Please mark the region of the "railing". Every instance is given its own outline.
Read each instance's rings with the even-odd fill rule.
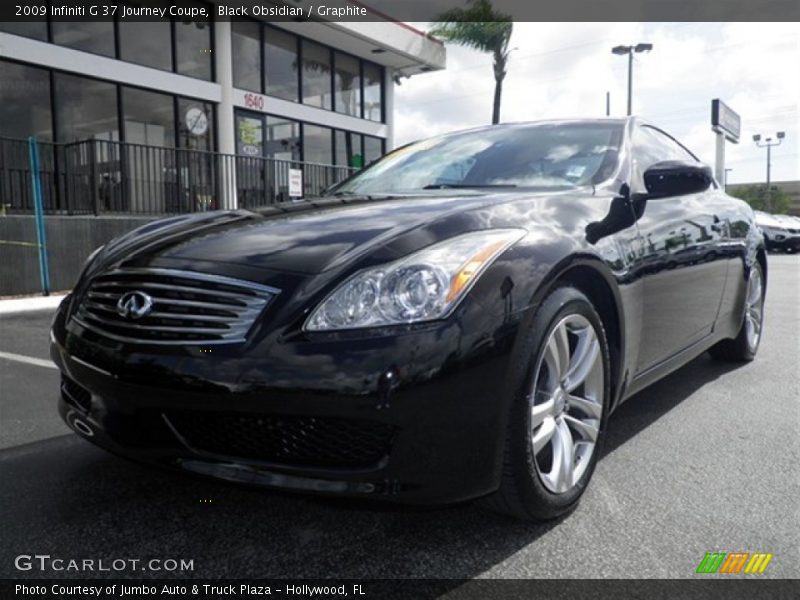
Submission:
[[[115,214],[154,215],[205,211],[234,206],[234,196],[239,207],[251,208],[289,201],[289,169],[302,170],[303,197],[318,196],[328,187],[353,173],[351,168],[261,157],[237,156],[199,150],[159,147],[94,139],[64,144],[39,142],[40,174],[45,212],[51,214]],[[33,209],[33,200],[28,140],[0,138],[0,213],[30,213]]]

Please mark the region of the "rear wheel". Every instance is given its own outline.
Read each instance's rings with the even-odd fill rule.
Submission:
[[[610,365],[607,341],[601,320],[588,298],[577,289],[565,287],[556,290],[544,301],[538,310],[522,347],[515,378],[520,382],[513,402],[508,429],[501,487],[485,501],[489,507],[522,519],[542,521],[559,517],[575,507],[589,482],[598,457],[609,399],[610,381]]]
[[[764,298],[763,271],[760,263],[756,260],[750,271],[745,300],[745,312],[741,329],[735,338],[721,341],[709,350],[710,355],[717,359],[732,362],[746,362],[754,359],[761,341],[763,324],[764,308]]]

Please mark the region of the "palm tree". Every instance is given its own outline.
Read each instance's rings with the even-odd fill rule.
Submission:
[[[506,66],[510,51],[508,47],[512,33],[513,25],[511,17],[494,9],[490,0],[474,0],[469,7],[451,9],[440,14],[437,19],[439,23],[431,30],[431,34],[447,42],[451,42],[493,55],[493,67],[495,83],[492,118],[493,125],[499,123],[501,98],[503,81],[506,75]]]

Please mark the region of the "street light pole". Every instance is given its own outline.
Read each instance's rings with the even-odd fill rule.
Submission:
[[[633,52],[628,52],[628,77],[627,100],[627,114],[628,116],[632,115],[632,92],[633,64]]]
[[[634,53],[650,52],[653,48],[653,45],[649,43],[639,43],[635,45],[622,45],[612,48],[612,53],[616,55],[628,55],[628,69],[627,104],[627,113],[629,117],[632,113],[633,61]]]
[[[767,145],[767,161],[766,184],[766,195],[769,207],[771,197],[770,199],[771,175],[771,145]]]
[[[767,212],[771,212],[772,209],[771,204],[771,147],[780,145],[785,137],[785,132],[781,131],[776,133],[776,141],[771,137],[766,137],[762,144],[761,140],[762,138],[761,134],[757,134],[752,137],[758,147],[766,147],[767,151],[766,189],[765,198],[765,207]]]

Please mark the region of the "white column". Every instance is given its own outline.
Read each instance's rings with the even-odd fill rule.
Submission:
[[[226,155],[234,155],[236,151],[234,124],[233,83],[232,62],[232,30],[230,21],[216,20],[214,26],[214,52],[216,77],[221,89],[221,100],[217,107],[217,132],[219,151]],[[236,194],[236,173],[234,159],[225,157],[222,161],[221,175],[223,187],[223,207],[229,209],[236,209],[238,205]]]
[[[725,145],[726,141],[723,133],[718,131],[716,134],[716,146],[715,169],[715,177],[720,185],[724,187],[725,181]]]
[[[385,144],[387,153],[394,148],[394,98],[395,84],[393,79],[394,73],[393,69],[387,67],[384,69],[385,75],[385,80],[384,84],[385,96],[384,100],[385,106],[384,110],[386,117],[386,140]]]

